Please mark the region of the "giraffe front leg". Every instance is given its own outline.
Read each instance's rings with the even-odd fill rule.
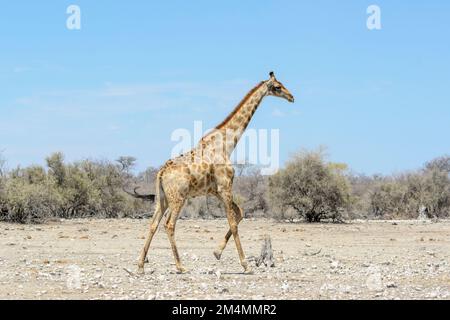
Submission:
[[[232,234],[232,233],[231,229],[229,229],[224,239],[221,244],[220,244],[218,249],[213,252],[217,260],[220,260],[222,254]],[[243,211],[233,200],[233,209],[236,219],[238,225],[243,218]]]
[[[220,260],[221,258],[221,256],[232,234],[231,229],[229,229],[224,239],[217,250],[213,250],[215,251],[213,253],[217,260]]]
[[[240,261],[245,273],[252,273],[252,269],[249,266],[244,254],[238,232],[238,220],[234,213],[233,205],[233,201],[232,197],[231,192],[227,192],[222,195],[223,201],[226,209],[228,222],[229,222],[230,230],[234,238],[237,250],[239,255]]]

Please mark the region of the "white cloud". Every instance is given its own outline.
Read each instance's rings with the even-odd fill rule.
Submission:
[[[279,109],[277,108],[273,110],[272,115],[272,116],[277,117],[284,117],[285,115],[286,114]]]
[[[89,89],[58,90],[44,91],[28,96],[23,96],[15,100],[13,104],[38,109],[46,112],[88,114],[103,112],[118,114],[123,114],[135,112],[166,109],[166,110],[183,108],[185,110],[198,112],[207,108],[232,108],[244,95],[251,87],[248,81],[234,80],[226,82],[212,83],[180,82],[175,82],[156,84],[119,84],[107,83],[97,88]]]

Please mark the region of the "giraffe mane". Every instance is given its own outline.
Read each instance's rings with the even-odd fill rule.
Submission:
[[[247,94],[240,102],[230,114],[218,125],[217,125],[215,129],[220,129],[224,127],[230,120],[241,108],[253,94],[253,93],[261,87],[264,82],[265,81],[261,81],[261,82],[248,92]]]

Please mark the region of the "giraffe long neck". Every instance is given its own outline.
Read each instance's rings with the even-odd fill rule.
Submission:
[[[267,87],[264,82],[261,82],[250,91],[238,105],[222,123],[215,128],[221,131],[226,138],[225,148],[225,152],[230,156],[246,129],[253,116],[260,104],[262,100],[267,94]]]

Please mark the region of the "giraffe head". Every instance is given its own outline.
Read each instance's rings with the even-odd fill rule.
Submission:
[[[284,85],[275,78],[274,72],[270,72],[270,79],[266,81],[266,83],[268,87],[268,95],[270,95],[286,99],[290,102],[294,102],[294,97],[284,86]]]

